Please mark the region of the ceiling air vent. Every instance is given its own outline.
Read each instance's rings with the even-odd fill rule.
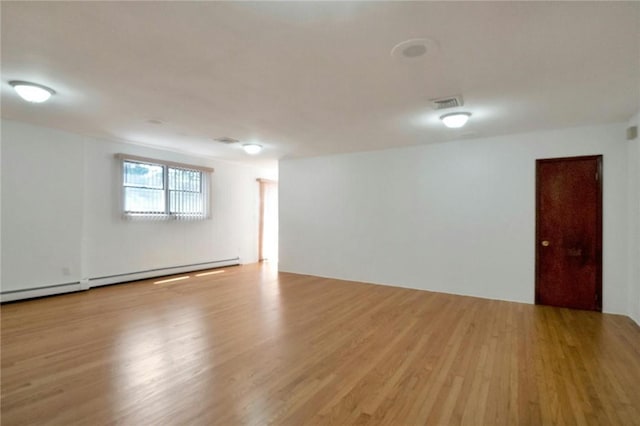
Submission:
[[[219,142],[225,144],[231,144],[238,143],[239,141],[239,140],[228,137],[218,137],[220,138],[215,138],[214,141]]]
[[[461,96],[451,96],[453,97],[448,97],[435,99],[431,99],[434,109],[439,110],[463,106],[463,100]]]

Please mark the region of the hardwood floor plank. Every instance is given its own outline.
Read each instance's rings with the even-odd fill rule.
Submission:
[[[640,328],[627,317],[428,292],[277,272],[272,265],[258,264],[224,269],[223,273],[198,277],[160,284],[148,280],[1,306],[1,425],[45,424],[128,425],[164,424],[275,425],[329,424],[432,425],[640,425]]]

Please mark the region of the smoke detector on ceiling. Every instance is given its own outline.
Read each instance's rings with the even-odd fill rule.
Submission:
[[[453,108],[463,106],[464,103],[461,94],[456,96],[452,96],[434,99],[430,100],[435,110],[439,110]]]
[[[391,56],[398,59],[407,60],[412,60],[421,59],[438,52],[438,45],[434,40],[427,38],[420,38],[418,39],[409,39],[398,44],[391,50]]]

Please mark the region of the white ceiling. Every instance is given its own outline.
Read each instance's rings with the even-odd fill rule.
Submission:
[[[94,136],[150,145],[193,154],[236,161],[264,161],[290,156],[306,156],[432,143],[464,137],[478,137],[626,120],[640,108],[640,3],[578,2],[207,2],[2,2],[2,117]],[[473,114],[468,126],[460,130],[445,129],[438,119],[443,111],[434,111],[428,99],[462,93],[466,110]],[[50,86],[58,92],[51,102],[39,105],[22,103],[6,82],[17,78]],[[430,37],[439,46],[420,59],[400,59],[390,56],[391,48],[406,39]],[[225,146],[211,139],[223,136],[262,143],[266,149],[256,158],[245,155],[238,146]],[[148,120],[160,120],[164,124],[150,124]]]

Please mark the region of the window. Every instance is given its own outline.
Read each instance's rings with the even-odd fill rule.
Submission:
[[[205,219],[209,217],[209,176],[213,169],[119,154],[117,155],[122,164],[123,212],[125,217],[131,218],[168,219]]]

